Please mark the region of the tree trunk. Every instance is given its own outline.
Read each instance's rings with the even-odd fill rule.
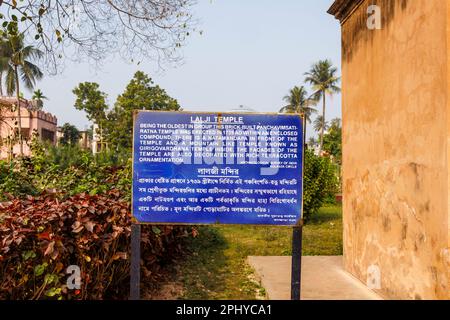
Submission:
[[[100,151],[103,152],[103,132],[102,125],[99,125],[100,131]]]
[[[306,146],[306,127],[307,123],[305,114],[303,114],[303,150]]]
[[[325,117],[326,99],[326,92],[324,91],[322,92],[323,98],[323,105],[322,116],[323,116],[322,120],[323,120],[321,128],[320,142],[319,155],[320,157],[322,154],[323,146],[324,134],[325,124],[326,122]]]
[[[3,76],[3,72],[0,72],[0,96],[3,96],[3,82],[2,84]]]
[[[16,81],[16,90],[18,117],[18,128],[19,132],[18,134],[19,138],[20,150],[20,156],[23,156],[23,140],[22,135],[21,116],[20,97],[20,92],[18,74],[18,69],[17,64],[14,68]]]

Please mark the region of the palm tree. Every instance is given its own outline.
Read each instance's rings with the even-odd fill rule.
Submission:
[[[311,115],[317,111],[313,106],[317,103],[313,99],[309,98],[306,90],[303,86],[300,87],[296,86],[290,90],[289,94],[282,99],[288,104],[282,108],[281,108],[280,112],[285,113],[294,113],[302,115],[303,121],[303,142],[305,145],[306,133],[306,128],[307,122],[311,122]]]
[[[308,144],[308,148],[309,146],[312,150],[314,148],[317,143],[317,141],[314,136],[311,136],[309,139]]]
[[[24,45],[24,35],[16,30],[15,32],[9,32],[0,45],[0,66],[6,66],[6,87],[8,95],[13,95],[15,90],[17,99],[18,125],[18,132],[20,147],[20,155],[23,156],[23,145],[21,121],[20,94],[20,80],[24,83],[25,87],[32,90],[37,80],[41,79],[43,74],[39,67],[28,60],[30,58],[34,59],[43,57],[43,52],[29,45],[28,46]]]
[[[330,127],[341,128],[341,124],[342,122],[340,118],[335,118],[331,120],[330,123]]]
[[[313,95],[317,100],[322,99],[323,104],[322,111],[323,123],[325,123],[326,99],[327,94],[331,96],[336,93],[340,93],[340,87],[337,85],[340,79],[337,75],[337,68],[333,66],[331,60],[321,60],[313,65],[310,71],[304,74],[306,75],[305,82],[309,83],[312,87],[314,91]],[[322,126],[320,134],[320,143],[319,153],[320,155],[323,147],[323,139],[325,126]]]
[[[314,125],[314,130],[319,133],[324,133],[325,129],[326,131],[328,127],[328,123],[323,121],[325,120],[324,119],[322,115],[318,115],[314,121],[313,127]]]
[[[5,70],[4,71],[3,66],[0,65],[0,96],[3,96],[3,74]]]
[[[3,88],[3,79],[4,75],[8,68],[8,60],[10,60],[6,57],[1,56],[0,59],[0,96],[2,96],[4,95]],[[7,45],[6,40],[2,39],[0,39],[0,48],[2,48]],[[2,53],[3,55],[3,50]]]
[[[37,101],[38,108],[41,109],[43,108],[43,99],[48,100],[48,99],[43,93],[40,89],[38,89],[33,92],[33,94],[32,99],[36,101]]]

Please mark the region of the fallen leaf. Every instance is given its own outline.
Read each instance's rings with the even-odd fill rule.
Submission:
[[[51,242],[50,242],[46,249],[44,253],[44,256],[46,256],[52,253],[53,253],[55,242],[53,241]]]
[[[127,258],[127,253],[125,252],[118,252],[113,256],[113,260],[123,259],[126,260]]]

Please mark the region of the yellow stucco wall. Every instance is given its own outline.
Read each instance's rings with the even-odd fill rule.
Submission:
[[[450,39],[450,0],[371,0],[369,4],[378,4],[382,10],[382,30],[370,30],[366,28],[368,0],[367,0],[342,23],[343,147],[344,241],[344,259],[346,269],[366,283],[369,267],[374,266],[381,270],[381,294],[388,298],[407,299],[450,299],[450,231],[449,227],[450,156],[450,114],[449,75],[450,53],[447,45]]]

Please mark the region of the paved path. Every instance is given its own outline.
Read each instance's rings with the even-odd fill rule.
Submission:
[[[343,269],[341,256],[304,256],[302,259],[302,299],[311,300],[378,300],[382,298],[375,293],[366,286]],[[291,256],[269,256],[265,257],[261,256],[250,256],[248,259],[249,264],[253,267],[262,285],[265,289],[270,300],[286,300],[290,299]]]

